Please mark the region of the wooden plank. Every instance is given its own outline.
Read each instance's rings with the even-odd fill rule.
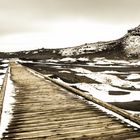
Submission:
[[[40,128],[45,127],[47,129],[54,128],[58,128],[56,127],[61,128],[59,127],[63,128],[67,128],[79,126],[92,126],[93,128],[100,127],[107,125],[107,126],[115,124],[119,124],[116,122],[108,119],[104,119],[103,121],[103,119],[99,121],[91,120],[90,119],[90,123],[88,120],[86,120],[82,122],[81,121],[74,123],[76,122],[64,123],[53,123],[55,124],[51,123],[50,124],[42,123],[35,123],[28,125],[28,127],[27,129],[27,125],[22,125],[22,124],[15,127],[15,125],[11,126],[7,128],[7,131],[16,130],[20,129],[21,130],[26,130],[30,129],[34,130],[34,128],[38,127],[42,127]]]
[[[18,125],[22,125],[22,124],[27,126],[28,125],[34,124],[37,123],[35,124],[43,123],[47,125],[55,124],[62,123],[62,124],[66,123],[66,124],[79,122],[80,121],[93,121],[94,119],[95,122],[100,122],[101,121],[101,117],[102,118],[109,120],[111,118],[107,118],[106,116],[98,116],[98,119],[97,118],[97,117],[90,117],[86,118],[88,117],[84,118],[76,118],[73,120],[74,119],[70,120],[62,120],[56,119],[52,117],[53,121],[52,122],[51,118],[49,118],[38,120],[32,120],[22,121],[24,122],[20,121],[22,122],[18,121],[19,122],[16,121],[17,126]],[[15,121],[10,122],[14,124],[15,122]],[[98,120],[99,119],[99,121]]]
[[[78,108],[68,108],[61,110],[63,109],[53,110],[48,110],[44,112],[45,111],[39,111],[41,110],[36,111],[32,111],[28,112],[29,111],[23,112],[14,112],[13,116],[15,117],[13,118],[20,118],[24,116],[40,115],[46,114],[50,115],[48,114],[53,115],[54,115],[54,112],[58,114],[58,115],[61,114],[65,114],[63,113],[68,114],[70,114],[77,111],[78,112],[90,111],[88,110],[90,109],[84,107],[80,108],[76,109]]]
[[[105,116],[101,113],[95,114],[91,114],[91,112],[78,112],[72,113],[70,116],[68,113],[62,112],[64,113],[59,115],[55,114],[52,114],[48,115],[50,114],[38,115],[33,115],[35,116],[31,115],[29,116],[25,116],[21,115],[20,117],[14,117],[15,122],[18,118],[18,121],[25,121],[30,120],[28,121],[32,120],[45,119],[53,116],[53,119],[60,119],[58,118],[62,119],[60,118],[65,119],[79,118],[88,116],[89,118],[89,116],[94,117],[98,117],[100,115],[101,116]]]
[[[88,124],[86,123],[93,125],[91,124],[97,125],[98,123],[102,123],[101,124],[105,122],[106,120],[108,124],[112,123],[113,122],[118,124],[122,124],[115,121],[114,121],[111,119],[107,118],[103,117],[105,118],[102,117],[102,119],[98,119],[97,122],[94,118],[94,120],[91,119],[87,119],[83,121],[79,120],[80,121],[75,120],[71,121],[60,121],[46,122],[48,121],[44,122],[46,121],[40,122],[36,122],[27,124],[23,122],[19,123],[12,123],[9,127],[10,129],[15,128],[20,128],[26,127],[26,129],[28,125],[29,127],[42,126],[54,126],[58,125],[65,126],[69,126],[73,125],[71,126],[76,125],[74,126],[81,124],[82,126],[81,122],[83,122],[83,124]],[[17,124],[17,126],[15,127],[15,124]]]
[[[30,128],[32,127],[30,127],[14,129],[10,129],[10,132],[9,129],[8,130],[9,132],[6,132],[10,134],[11,133],[22,133],[26,134],[35,131],[33,132],[38,131],[45,131],[46,133],[53,132],[54,132],[53,135],[55,132],[59,133],[57,132],[61,133],[60,132],[62,133],[80,130],[78,131],[82,130],[81,131],[86,129],[87,130],[91,129],[95,131],[94,132],[96,131],[103,130],[105,131],[105,129],[107,134],[107,129],[111,130],[109,129],[111,128],[112,130],[118,128],[116,129],[125,128],[125,127],[120,124],[116,124],[116,122],[111,122],[113,123],[108,124],[110,123],[95,124],[97,125],[93,124],[87,124],[89,123],[82,125],[72,125],[74,126],[66,125],[59,125],[61,124],[55,125],[48,125],[50,126],[44,125],[40,125],[39,127],[39,125],[35,127]],[[77,124],[76,122],[75,124]]]
[[[25,133],[27,132],[21,134],[15,133],[17,134],[12,133],[8,135],[9,139],[11,138],[18,139],[32,138],[45,137],[43,138],[49,140],[64,139],[71,139],[75,138],[74,139],[84,136],[86,136],[86,139],[90,138],[90,136],[94,136],[94,138],[100,137],[101,135],[104,136],[109,136],[113,134],[111,133],[116,134],[118,134],[122,132],[126,132],[130,130],[131,129],[125,128],[120,128],[114,127],[115,130],[109,130],[106,134],[106,132],[103,128],[103,130],[91,128],[93,129],[91,129],[77,130],[69,132],[70,131],[59,133],[58,133],[54,131],[48,132],[44,130],[45,131],[33,131],[29,133],[30,132]]]

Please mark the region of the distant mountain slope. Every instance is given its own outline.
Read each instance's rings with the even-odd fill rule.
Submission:
[[[129,30],[128,29],[128,33],[119,39],[110,41],[102,42],[90,43],[86,43],[82,45],[73,47],[56,49],[44,49],[44,48],[36,50],[27,51],[23,51],[12,53],[6,53],[5,52],[5,56],[14,57],[37,59],[45,59],[56,58],[69,57],[67,56],[74,57],[88,57],[92,59],[92,58],[97,57],[102,57],[118,59],[118,58],[122,59],[123,58],[139,58],[140,56],[140,26],[137,27]],[[1,55],[0,53],[0,57],[4,55]]]
[[[122,49],[121,40],[123,39],[119,39],[117,40],[116,40],[105,42],[88,43],[78,46],[69,48],[62,49],[58,52],[63,56],[83,56],[85,55],[91,57],[102,56],[107,57],[107,55],[111,57],[113,57],[113,54],[115,58],[117,56],[117,52],[119,52],[123,53]],[[115,54],[116,52],[116,56]]]
[[[61,49],[59,53],[63,56],[83,55],[88,54],[92,54],[94,58],[94,56],[101,56],[114,58],[118,57],[119,58],[136,58],[140,57],[140,26],[137,27],[133,29],[127,31],[129,32],[123,37],[119,39],[105,42],[101,42],[91,43],[84,44],[80,46],[74,47],[69,48]]]

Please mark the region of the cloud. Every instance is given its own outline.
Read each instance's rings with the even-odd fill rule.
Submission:
[[[40,42],[44,41],[51,46],[57,46],[57,42],[61,46],[72,46],[72,39],[74,40],[73,45],[78,39],[77,43],[91,42],[99,40],[113,39],[110,37],[117,37],[123,33],[128,29],[135,26],[139,25],[139,19],[140,7],[139,9],[140,1],[138,0],[0,0],[0,37],[8,35],[17,34],[20,36],[20,34],[24,34],[22,37],[25,37],[25,41],[27,37],[33,40],[37,37],[25,36],[25,34],[35,34],[41,33],[46,34],[47,38],[44,38],[41,34]],[[10,42],[7,44],[5,39],[5,43],[0,41],[0,46],[6,46],[9,47],[17,43]],[[31,41],[33,45],[27,41],[26,46],[28,42],[33,48],[34,44],[33,41]],[[71,38],[71,40],[65,40],[64,37]],[[38,43],[39,47],[43,45]],[[9,40],[9,36],[5,38]],[[24,43],[21,41],[20,45]],[[15,45],[18,46],[19,44]]]

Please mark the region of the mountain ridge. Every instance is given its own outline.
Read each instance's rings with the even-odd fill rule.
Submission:
[[[23,51],[6,53],[0,53],[0,57],[9,57],[16,58],[43,59],[50,59],[68,57],[87,57],[91,58],[96,57],[104,57],[118,59],[126,58],[127,59],[136,58],[140,58],[140,25],[136,27],[129,30],[128,31],[124,36],[118,39],[109,41],[100,41],[93,43],[87,43],[77,46],[65,48],[53,49],[47,49],[43,48],[34,50],[27,51]]]

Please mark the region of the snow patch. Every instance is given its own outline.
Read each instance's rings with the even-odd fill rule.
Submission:
[[[1,61],[4,63],[9,63],[9,60],[5,59]]]
[[[4,69],[0,69],[0,73],[5,73],[6,72],[6,68]]]
[[[129,66],[125,65],[115,65],[112,63],[113,64],[109,63],[99,62],[97,63],[93,62],[95,63],[91,62],[86,64],[89,66],[95,67],[108,68],[125,68]]]
[[[130,65],[135,66],[140,66],[140,60],[136,60],[138,61],[132,61],[130,64]]]
[[[115,60],[107,59],[103,57],[101,58],[97,58],[93,59],[93,62],[96,64],[106,64],[110,65],[115,64],[113,65],[117,64],[115,65],[122,64],[120,65],[126,64],[124,65],[129,64],[130,64],[130,62],[125,60]]]
[[[140,100],[140,96],[139,91],[134,91],[130,92],[130,94],[124,95],[120,95],[116,96],[118,95],[113,96],[115,95],[109,95],[109,92],[110,90],[115,91],[119,91],[119,89],[108,85],[102,85],[94,84],[80,83],[76,83],[78,84],[73,84],[73,86],[75,86],[80,89],[88,92],[86,93],[89,94],[93,96],[94,97],[98,98],[98,99],[103,101],[106,102],[129,102],[137,100]]]
[[[76,60],[76,58],[73,58],[68,57],[60,59],[60,62],[75,62]]]
[[[52,62],[57,63],[59,61],[57,60],[51,59],[47,59],[46,62]]]
[[[29,54],[29,52],[25,52],[25,54]]]
[[[59,73],[72,73],[69,71],[61,70],[63,71],[59,71]]]
[[[140,79],[140,74],[130,74],[132,75],[128,75],[126,79],[129,80],[133,80]]]
[[[36,51],[32,52],[32,54],[37,54],[38,52],[39,51]]]
[[[78,68],[71,69],[71,70],[76,72],[79,73],[87,74],[92,73],[91,71],[83,68],[78,67],[80,68],[76,67]]]
[[[0,75],[0,86],[2,86],[4,77],[4,73],[3,75]]]
[[[104,84],[106,84],[119,87],[121,88],[132,89],[140,89],[140,82],[133,82],[125,80],[123,80],[114,75],[106,74],[99,72],[94,72],[81,68],[77,68],[73,69],[70,69],[76,72],[78,72],[77,76],[78,75],[81,76],[85,76],[98,82]]]
[[[125,72],[112,71],[104,71],[100,73],[109,74],[129,74]]]
[[[5,92],[4,100],[3,101],[3,105],[1,117],[0,133],[0,138],[2,138],[2,134],[7,130],[5,129],[9,126],[8,125],[10,122],[13,116],[12,115],[13,111],[13,107],[12,104],[15,103],[15,98],[14,100],[15,93],[15,89],[13,85],[13,83],[10,79],[10,74],[9,72],[8,77],[7,84]],[[10,70],[9,71],[10,73]]]
[[[76,60],[81,61],[85,61],[85,62],[89,61],[89,59],[84,57],[81,57]]]
[[[9,64],[3,64],[0,66],[5,67],[9,66],[7,65]]]
[[[16,62],[21,63],[36,63],[32,61],[31,61],[19,60],[21,59],[17,60]]]

